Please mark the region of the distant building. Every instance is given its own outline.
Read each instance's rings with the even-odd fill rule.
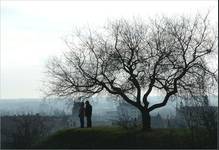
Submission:
[[[177,127],[186,127],[197,124],[195,125],[201,126],[203,123],[204,119],[213,119],[218,120],[216,119],[218,116],[218,111],[216,106],[180,106],[180,107],[176,109],[176,115],[175,119],[177,124]],[[209,118],[211,117],[216,117],[214,118]]]
[[[142,115],[140,111],[135,107],[130,104],[123,102],[121,102],[117,107],[117,115],[114,115],[114,117],[118,117],[115,119],[119,120],[117,119],[119,118],[123,120],[125,119],[129,122],[128,123],[130,122],[136,124],[141,124],[142,120]],[[165,121],[161,116],[159,113],[155,116],[151,116],[151,126],[154,128],[163,128],[167,125],[165,125]]]
[[[79,119],[78,114],[79,116],[79,110],[81,103],[82,102],[74,102],[73,104],[72,111],[72,115],[69,119],[68,122],[70,127],[79,127]]]
[[[72,112],[72,116],[76,117],[77,116],[78,117],[79,110],[81,103],[82,102],[75,102],[73,103]]]
[[[164,128],[165,126],[165,121],[164,120],[159,113],[155,116],[151,116],[151,126],[154,128]]]
[[[118,110],[119,115],[125,115],[129,116],[130,119],[135,119],[139,120],[141,118],[141,114],[139,110],[135,107],[130,104],[129,104],[125,102],[121,102],[117,107],[117,112]]]

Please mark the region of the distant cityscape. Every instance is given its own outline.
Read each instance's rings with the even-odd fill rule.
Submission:
[[[29,146],[34,139],[34,137],[44,137],[50,135],[55,132],[61,129],[76,128],[80,126],[78,115],[78,111],[80,106],[80,102],[76,102],[64,100],[44,101],[38,99],[20,100],[0,100],[0,107],[1,115],[0,119],[1,127],[1,144],[2,148],[21,148],[25,146]],[[106,98],[92,99],[91,103],[93,106],[93,112],[92,119],[94,127],[103,126],[119,126],[125,128],[130,128],[140,126],[141,122],[141,114],[136,108],[129,104],[122,101],[117,102],[113,101],[108,97],[104,97]],[[209,111],[217,112],[217,106],[199,107],[185,107],[174,104],[171,104],[158,111],[151,114],[151,126],[154,128],[188,128],[188,122],[186,122],[185,113],[190,114],[195,112],[196,118],[203,112],[212,116],[212,113]],[[193,125],[196,121],[189,118],[189,120],[194,121]],[[158,99],[158,97],[155,97],[154,100]]]
[[[73,102],[72,100],[59,100],[61,99],[55,100],[31,99],[0,99],[0,115],[3,116],[7,115],[24,114],[36,114],[53,116],[66,115],[71,115],[72,112]],[[108,111],[115,111],[118,104],[118,102],[114,100],[112,101],[110,97],[100,97],[92,99],[91,100],[91,104],[92,102],[94,114],[106,113]],[[152,115],[156,115],[157,113],[161,114],[161,116],[165,118],[170,115],[175,115],[176,113],[176,102],[172,102],[170,101],[167,106],[152,112]],[[211,97],[210,98],[210,104],[214,106],[218,106],[218,98],[217,96],[213,96]],[[151,103],[156,102],[162,97],[156,96],[150,98]]]

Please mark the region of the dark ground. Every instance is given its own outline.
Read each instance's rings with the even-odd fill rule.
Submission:
[[[158,149],[164,148],[168,149],[175,148],[217,148],[217,139],[211,139],[207,136],[206,131],[202,130],[196,132],[196,134],[192,137],[191,131],[187,129],[154,129],[148,132],[144,131],[144,132],[140,129],[132,129],[126,130],[121,128],[105,127],[97,127],[95,128],[89,128],[79,129],[81,128],[73,129],[68,129],[59,131],[53,135],[39,141],[32,146],[32,148],[45,148],[54,149],[89,148],[160,148]]]

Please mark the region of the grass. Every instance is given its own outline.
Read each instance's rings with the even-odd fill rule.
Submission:
[[[191,139],[191,135],[188,129],[153,129],[152,131],[146,132],[139,129],[135,129],[127,130],[121,128],[111,127],[97,127],[93,128],[86,128],[82,129],[78,128],[74,129],[69,129],[61,130],[50,136],[37,142],[32,148],[38,148],[61,149],[84,148],[165,148],[169,149],[172,148],[216,148],[216,143],[212,145],[210,141],[205,139],[200,143]],[[205,138],[205,136],[202,137]]]

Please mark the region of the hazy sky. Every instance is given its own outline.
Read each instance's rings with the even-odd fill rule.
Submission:
[[[94,26],[101,26],[105,24],[108,19],[119,18],[131,18],[134,16],[139,16],[143,18],[154,17],[161,15],[176,16],[184,14],[190,16],[194,15],[198,12],[205,14],[210,10],[210,19],[215,26],[218,22],[218,4],[217,0],[205,1],[157,1],[85,1],[8,1],[1,1],[1,72],[1,98],[37,98],[41,96],[39,89],[41,88],[43,78],[44,78],[45,65],[48,59],[48,57],[61,54],[66,48],[62,39],[66,34],[71,34],[73,27],[81,27],[89,25]]]

